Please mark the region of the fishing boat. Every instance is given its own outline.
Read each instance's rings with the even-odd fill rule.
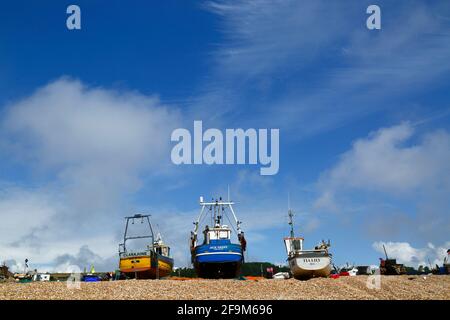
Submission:
[[[289,222],[290,228],[290,236],[285,238],[284,241],[288,257],[287,260],[293,277],[300,280],[306,280],[315,277],[328,277],[331,272],[331,253],[327,252],[330,246],[330,240],[327,244],[322,239],[322,242],[312,250],[305,250],[303,247],[304,238],[300,237],[295,237],[293,219],[293,213],[291,209],[288,209]]]
[[[441,270],[440,273],[443,274],[450,274],[450,249],[448,249],[447,252],[447,257],[444,258],[444,260],[443,267],[439,270]]]
[[[203,278],[211,278],[215,279],[222,278],[234,278],[239,276],[241,267],[244,260],[244,253],[246,249],[246,241],[243,232],[240,227],[241,221],[238,220],[233,209],[234,202],[228,201],[222,201],[222,198],[208,202],[204,202],[202,197],[200,197],[201,212],[194,224],[194,229],[191,233],[190,243],[191,259],[198,277]],[[203,242],[198,243],[198,233],[200,225],[208,215],[209,211],[211,226],[205,225],[203,232]],[[231,225],[235,224],[236,228],[232,231],[236,232],[238,243],[232,243],[231,239],[232,229],[227,225],[222,222],[226,216]]]
[[[145,215],[138,214],[129,217],[125,217],[126,223],[123,243],[119,245],[119,270],[126,278],[147,279],[158,279],[169,275],[173,268],[173,260],[170,255],[170,247],[164,243],[160,234],[155,237],[150,219],[150,215]],[[141,235],[133,236],[128,235],[129,229],[129,222],[135,223],[135,219],[139,221],[143,224],[148,223],[149,233]],[[127,240],[149,239],[150,244],[148,244],[144,250],[135,251],[127,249]]]

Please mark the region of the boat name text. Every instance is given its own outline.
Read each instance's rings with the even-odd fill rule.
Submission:
[[[306,263],[316,263],[320,262],[320,258],[305,258],[302,260]]]

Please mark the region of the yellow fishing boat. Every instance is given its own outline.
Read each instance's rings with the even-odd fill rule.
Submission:
[[[152,225],[150,221],[150,215],[145,215],[137,214],[130,217],[126,217],[126,224],[123,243],[119,245],[119,270],[126,278],[147,279],[158,279],[170,275],[173,268],[173,260],[170,256],[170,247],[164,243],[160,234],[158,234],[155,240]],[[134,220],[140,220],[142,223],[147,222],[150,230],[150,234],[137,236],[128,236],[128,230],[130,219],[134,225]],[[135,240],[137,239],[151,239],[151,244],[147,246],[145,250],[135,251],[127,249],[126,244],[128,240]]]

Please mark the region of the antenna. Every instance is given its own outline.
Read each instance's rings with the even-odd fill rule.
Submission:
[[[288,192],[288,210],[290,210],[291,209],[290,204],[290,192]]]

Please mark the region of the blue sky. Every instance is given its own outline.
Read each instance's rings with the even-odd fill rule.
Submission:
[[[25,257],[40,268],[63,269],[72,263],[81,267],[93,263],[104,269],[114,268],[125,216],[135,212],[150,212],[175,254],[176,266],[189,262],[187,240],[198,211],[198,197],[226,196],[228,184],[248,238],[248,260],[282,263],[286,259],[281,237],[287,234],[287,193],[291,194],[291,205],[296,214],[297,232],[305,236],[308,247],[323,239],[331,239],[335,263],[377,264],[381,243],[386,243],[390,252],[409,265],[441,260],[449,244],[450,144],[450,6],[447,1],[354,1],[329,3],[325,1],[190,1],[127,1],[81,1],[35,2],[17,1],[5,3],[0,14],[0,214],[4,222],[0,228],[0,259],[19,266]],[[280,128],[280,170],[275,176],[261,176],[257,165],[175,166],[170,160],[170,132],[180,126],[192,130],[194,120],[202,120],[205,128]],[[382,9],[382,30],[366,29],[366,7],[377,3]],[[82,30],[69,31],[66,27],[66,7],[71,4],[80,5]]]

